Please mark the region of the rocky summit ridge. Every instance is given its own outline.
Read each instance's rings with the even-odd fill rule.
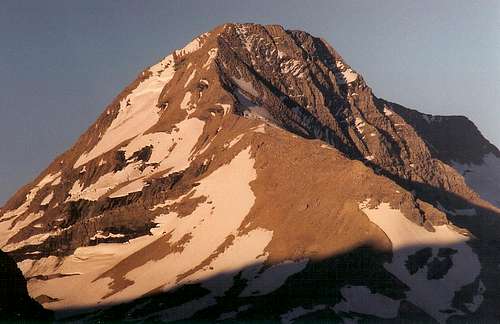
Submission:
[[[297,320],[411,320],[415,321],[500,320],[498,265],[500,261],[500,153],[466,117],[428,115],[376,97],[359,72],[352,68],[327,42],[301,31],[289,31],[278,25],[224,24],[198,37],[144,71],[122,91],[69,150],[57,157],[36,179],[19,190],[0,211],[0,248],[14,258],[27,280],[29,294],[63,321],[128,320],[271,320],[290,322]]]

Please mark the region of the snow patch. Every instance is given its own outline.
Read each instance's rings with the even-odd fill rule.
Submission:
[[[109,195],[110,198],[114,198],[126,196],[131,193],[139,192],[142,191],[146,184],[146,183],[144,179],[138,179],[131,182]]]
[[[363,134],[363,127],[367,125],[366,124],[365,121],[361,118],[360,117],[356,117],[355,120],[355,126],[359,133]]]
[[[478,293],[473,296],[473,300],[469,303],[465,303],[464,305],[470,312],[474,313],[479,307],[482,303],[484,299],[483,294],[484,293],[486,289],[482,281],[479,281],[479,287],[477,292]]]
[[[252,306],[248,304],[249,305],[245,305],[241,306],[235,311],[224,313],[221,314],[217,320],[220,321],[235,318],[238,314],[239,313],[250,309]]]
[[[290,59],[288,60],[280,63],[280,67],[283,73],[287,74],[291,74],[296,77],[300,76],[303,72],[304,68],[299,60],[295,59]]]
[[[351,69],[346,67],[342,61],[337,59],[336,64],[337,68],[338,68],[340,72],[335,74],[337,78],[337,83],[342,84],[350,83],[354,81],[358,78],[358,74],[356,73]]]
[[[166,84],[171,80],[175,72],[173,56],[171,54],[159,63],[150,68],[152,75],[147,79],[143,81],[127,96],[120,102],[120,106],[116,117],[95,146],[88,152],[81,155],[75,163],[74,169],[101,155],[112,149],[124,141],[146,132],[150,128],[158,122],[161,109],[156,106],[159,97]]]
[[[200,49],[203,45],[205,41],[205,40],[209,35],[209,33],[203,33],[198,37],[192,40],[191,42],[186,45],[181,49],[175,51],[176,55],[179,56],[184,56],[188,54],[192,53]]]
[[[231,110],[231,105],[229,104],[222,104],[219,103],[215,104],[223,108],[224,112],[224,116],[225,115]]]
[[[180,106],[181,108],[182,109],[187,111],[188,112],[188,116],[194,112],[196,107],[196,104],[191,102],[192,95],[191,92],[187,91],[184,96]]]
[[[90,238],[90,240],[94,240],[112,238],[118,238],[125,237],[125,235],[123,234],[118,233],[116,234],[113,233],[103,234],[103,232],[99,230],[95,235]]]
[[[182,283],[198,283],[203,282],[202,286],[212,291],[213,296],[222,296],[234,283],[233,277],[240,271],[258,262],[262,262],[267,258],[268,254],[263,251],[272,239],[273,232],[262,228],[258,228],[244,235],[236,237],[232,244],[224,252],[220,254],[207,266],[188,277],[183,280]],[[215,277],[218,274],[224,274],[222,278],[210,279]]]
[[[0,246],[3,250],[7,252],[15,248],[8,248],[4,246],[9,240],[23,229],[36,221],[42,217],[43,217],[44,213],[43,211],[35,213],[30,213],[21,220],[17,221],[14,226],[13,224],[18,218],[13,218],[0,222],[0,233],[3,233],[0,236]]]
[[[153,145],[151,156],[144,169],[142,161],[137,161],[130,163],[124,168],[118,171],[108,173],[102,176],[94,183],[84,189],[81,183],[77,180],[69,193],[68,201],[75,201],[81,199],[96,200],[115,188],[122,184],[128,183],[110,196],[115,197],[125,196],[130,193],[134,192],[141,191],[145,184],[145,180],[154,174],[168,170],[170,173],[179,171],[189,167],[191,152],[203,132],[204,122],[196,118],[191,118],[182,121],[175,125],[171,133],[166,133],[162,132],[143,135],[137,137],[124,147],[126,158],[130,158],[132,154],[143,147]]]
[[[261,124],[251,129],[253,132],[258,133],[266,133],[265,128],[265,124]]]
[[[477,214],[476,209],[474,208],[457,209],[453,210],[450,210],[446,209],[438,200],[436,208],[437,207],[440,210],[448,214],[455,216],[476,216]]]
[[[184,86],[186,88],[188,85],[193,79],[196,73],[196,69],[195,68],[188,78]]]
[[[437,116],[426,114],[421,114],[422,118],[429,124],[433,123],[434,122],[439,122],[443,119],[442,118],[441,116]]]
[[[464,286],[474,282],[479,275],[481,267],[478,257],[467,243],[469,237],[459,234],[448,225],[434,226],[434,232],[427,231],[425,228],[410,221],[398,209],[392,209],[388,203],[382,203],[377,207],[373,209],[368,208],[369,199],[360,204],[360,210],[364,212],[372,222],[382,229],[391,241],[393,250],[393,257],[392,262],[384,264],[385,268],[410,288],[406,298],[440,322],[444,322],[449,316],[462,314],[460,310],[453,307],[452,302],[456,292]],[[426,247],[431,248],[433,257],[437,257],[437,251],[441,248],[447,248],[457,252],[451,255],[452,267],[438,280],[427,279],[428,271],[427,265],[414,273],[410,273],[406,265],[409,256]]]
[[[2,249],[3,251],[8,252],[16,250],[26,246],[33,245],[38,245],[42,243],[48,239],[49,237],[57,235],[63,232],[59,229],[54,231],[38,234],[33,235],[26,239],[22,241],[5,245]],[[38,226],[33,226],[38,228]]]
[[[292,323],[297,319],[306,315],[317,312],[318,311],[324,310],[328,307],[327,306],[323,304],[319,305],[316,305],[311,308],[305,308],[301,306],[292,309],[286,313],[281,315],[280,317],[281,321],[281,323],[287,324],[291,324]]]
[[[294,261],[288,260],[274,265],[262,272],[258,272],[254,274],[244,273],[243,276],[249,281],[247,285],[240,295],[242,297],[265,295],[268,294],[277,289],[284,284],[288,277],[305,269],[308,263],[308,259]]]
[[[27,194],[24,203],[15,209],[6,212],[0,217],[0,221],[9,219],[23,214],[27,211],[31,204],[33,200],[41,189],[47,185],[51,184],[53,186],[59,184],[61,180],[61,171],[53,174],[48,174],[44,177],[35,185],[33,187]],[[0,233],[4,232],[1,230],[2,226],[0,226]],[[6,226],[5,230],[7,231],[10,229]],[[9,224],[10,224],[14,221],[12,218]],[[0,242],[2,241],[0,238]]]
[[[376,293],[372,293],[368,287],[362,286],[347,286],[340,289],[344,300],[336,304],[333,309],[337,312],[341,312],[348,313],[352,312],[375,316],[380,318],[389,319],[395,318],[397,317],[400,304],[400,301],[394,300],[386,296]]]
[[[276,124],[276,121],[265,107],[260,106],[254,103],[245,95],[238,90],[235,93],[237,98],[244,116],[248,118],[257,119],[262,120],[269,123]]]
[[[286,57],[286,53],[278,49],[277,52],[278,57],[280,60]]]
[[[218,50],[217,48],[213,48],[208,51],[209,58],[208,59],[203,66],[204,69],[208,68],[215,58],[217,56]]]
[[[251,96],[257,97],[260,95],[254,87],[251,81],[247,81],[243,79],[238,79],[233,77],[232,79],[234,83],[238,86],[238,88],[242,90],[248,94],[253,95]]]
[[[49,193],[42,201],[40,205],[43,206],[45,206],[49,204],[52,199],[54,195],[54,192],[53,191]]]
[[[245,134],[239,134],[239,135],[232,139],[227,145],[228,146],[224,145],[225,148],[229,148],[229,149],[231,148],[241,140]]]
[[[483,160],[481,164],[461,164],[455,161],[451,161],[451,166],[461,174],[462,174],[467,184],[484,199],[499,208],[500,208],[500,158],[491,153],[490,153],[483,156]]]

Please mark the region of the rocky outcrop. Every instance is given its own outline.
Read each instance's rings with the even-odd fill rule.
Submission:
[[[415,110],[409,109],[397,104],[389,102],[384,103],[388,105],[395,111],[404,118],[405,121],[413,127],[418,134],[428,145],[431,149],[431,153],[437,158],[447,163],[458,162],[462,164],[469,163],[478,164],[482,161],[482,157],[490,153],[497,157],[500,157],[500,151],[483,136],[473,122],[464,116],[437,116],[421,113]]]

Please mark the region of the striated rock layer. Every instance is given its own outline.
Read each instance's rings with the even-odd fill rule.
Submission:
[[[443,322],[453,320],[498,320],[500,316],[498,270],[500,256],[499,231],[500,154],[465,117],[431,116],[376,98],[359,73],[352,69],[329,44],[304,32],[252,24],[225,24],[205,33],[140,74],[107,108],[90,128],[31,183],[20,189],[0,211],[0,247],[14,258],[28,280],[29,294],[62,319],[103,320],[249,320],[268,319],[289,322],[297,320],[414,320]]]

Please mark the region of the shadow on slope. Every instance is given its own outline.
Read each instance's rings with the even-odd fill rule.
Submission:
[[[469,231],[473,238],[469,243],[479,258],[481,265],[481,278],[485,285],[488,287],[484,295],[483,309],[493,310],[493,316],[497,323],[500,319],[500,282],[499,277],[500,255],[500,212],[494,208],[472,202],[452,192],[423,183],[419,182],[409,181],[388,173],[380,172],[383,175],[394,181],[405,189],[414,193],[417,198],[436,207],[446,213],[448,219],[455,225]],[[453,212],[463,210],[474,211],[469,215],[466,213],[462,215]],[[481,314],[481,309],[475,314]],[[484,316],[488,316],[492,314],[485,313]]]
[[[248,274],[255,270],[256,264],[230,272],[222,273],[195,283],[186,284],[166,292],[149,294],[128,303],[101,306],[99,310],[88,308],[60,310],[59,314],[65,317],[63,321],[81,320],[90,322],[101,321],[121,321],[128,320],[210,322],[218,320],[237,321],[260,321],[275,322],[286,319],[313,321],[340,322],[344,319],[363,320],[370,322],[420,322],[431,323],[436,321],[411,302],[405,300],[412,288],[384,269],[384,263],[391,263],[391,254],[376,250],[368,246],[361,246],[342,254],[323,259],[310,260],[302,271],[288,277],[280,287],[271,291],[274,284],[280,281],[280,273],[287,273],[295,265],[291,262],[274,265],[265,265],[263,269],[279,266],[280,271],[272,272],[276,275],[256,287],[249,279]],[[415,246],[393,253],[406,256],[405,266],[409,272],[423,271],[428,280],[435,281],[437,290],[443,287],[440,283],[454,265],[453,258],[459,246],[436,246],[432,255],[426,255],[427,246]],[[457,288],[448,308],[441,311],[452,314],[458,309],[468,316],[455,318],[460,321],[476,319],[494,321],[499,315],[481,306],[476,314],[472,314],[464,304],[473,302],[478,290],[479,279]],[[341,290],[347,287],[366,287],[371,292],[357,296],[355,300],[348,301]],[[420,298],[432,300],[434,296],[428,295]],[[437,258],[438,254],[447,256]]]

